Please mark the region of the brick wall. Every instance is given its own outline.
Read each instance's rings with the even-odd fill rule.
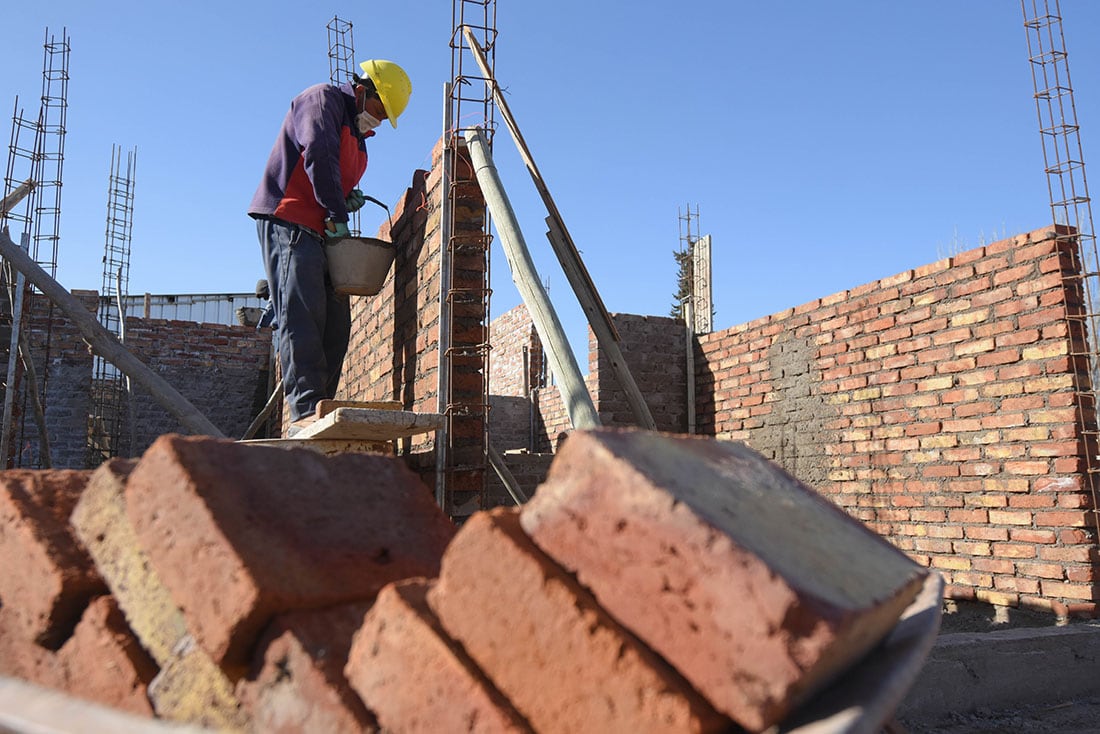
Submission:
[[[1073,347],[1065,316],[1080,310],[1080,300],[1063,286],[1063,273],[1072,271],[1072,248],[1047,229],[1008,239],[742,325],[700,337],[697,364],[700,432],[748,442],[885,536],[918,561],[943,573],[952,596],[996,603],[1059,609],[1081,604],[1095,610],[1098,563],[1088,492],[1083,486],[1081,437],[1075,408]]]
[[[490,410],[489,430],[493,445],[499,451],[523,449],[535,451],[535,437],[544,433],[537,420],[533,391],[538,390],[545,378],[545,368],[543,350],[525,306],[520,305],[494,319],[490,325],[490,341],[492,347],[489,372]]]
[[[377,236],[394,242],[396,251],[394,265],[380,293],[374,296],[352,296],[352,334],[338,397],[344,399],[401,401],[406,409],[437,412],[437,366],[422,364],[435,353],[430,348],[417,352],[418,343],[428,346],[429,335],[438,330],[439,246],[438,241],[438,212],[434,212],[429,233],[429,206],[426,187],[427,171],[416,171],[411,185],[392,208],[393,232],[387,234],[388,222]]]
[[[490,326],[492,348],[489,374],[492,395],[524,397],[533,389],[541,386],[545,369],[542,346],[526,307],[521,304],[493,320]]]
[[[240,437],[263,405],[269,392],[270,334],[260,334],[252,328],[156,319],[126,318],[126,347],[141,361],[160,375],[228,436]],[[93,411],[93,355],[76,326],[41,294],[34,294],[27,300],[25,324],[43,399],[52,466],[77,469],[99,464],[89,451],[90,416]],[[122,410],[118,455],[137,456],[159,435],[170,432],[189,433],[173,416],[141,388],[135,384],[133,406],[135,431],[132,443],[128,406],[124,397],[119,399]],[[19,399],[13,418],[13,467],[41,466],[38,432],[31,402]],[[77,290],[72,293],[94,315],[100,298],[95,291]],[[0,351],[6,364],[7,344]],[[19,390],[27,385],[24,377]]]
[[[646,402],[658,430],[681,433],[687,432],[687,345],[685,328],[682,321],[668,317],[613,314],[612,319],[621,341],[619,346],[631,374]],[[590,369],[591,382],[595,384],[595,404],[604,426],[623,426],[638,425],[637,421],[606,352],[600,350],[594,334],[589,329]]]
[[[86,455],[88,417],[91,406],[92,355],[77,328],[41,294],[30,294],[25,302],[25,328],[44,406],[45,420],[50,447],[50,461],[54,467],[83,468]],[[42,466],[38,429],[34,416],[33,404],[26,395],[26,381],[20,376],[18,399],[14,401],[12,444],[14,465],[29,467]],[[95,313],[98,306],[98,295],[95,291],[78,290],[71,292],[90,312]],[[5,372],[7,364],[8,347],[7,343],[0,345]]]
[[[434,148],[432,172],[417,171],[408,190],[391,209],[393,225],[384,224],[377,236],[396,243],[396,255],[393,269],[379,294],[369,297],[352,297],[352,336],[338,398],[356,400],[399,400],[406,410],[439,414],[439,363],[442,185],[442,144]],[[455,198],[455,229],[451,234],[457,246],[452,249],[452,292],[483,288],[488,266],[486,248],[466,245],[482,235],[486,207],[469,165],[461,161],[456,165]],[[481,462],[481,448],[485,425],[484,410],[458,410],[451,423],[450,445],[454,453],[449,460],[452,464],[475,465]],[[455,357],[451,378],[453,404],[475,406],[484,402],[485,359],[479,353],[468,357]],[[481,306],[464,304],[461,295],[452,300],[455,327],[450,341],[456,353],[463,352],[463,347],[484,343],[486,335]],[[429,484],[434,487],[435,435],[424,434],[402,442],[402,452]],[[470,472],[456,478],[455,488],[480,491],[482,479],[480,472]]]
[[[951,597],[1095,615],[1100,558],[1082,459],[1084,452],[1074,393],[1074,379],[1089,380],[1085,367],[1070,356],[1082,351],[1080,334],[1072,335],[1065,316],[1081,314],[1081,297],[1062,278],[1077,271],[1074,248],[1047,228],[974,250],[697,339],[695,358],[697,432],[746,442],[889,539],[916,560],[944,574]],[[686,382],[667,384],[684,371],[683,331],[676,320],[616,314],[623,352],[662,430],[682,431]],[[609,426],[634,422],[609,366],[592,338],[588,384],[603,419]],[[536,451],[550,451],[568,423],[556,386],[536,391]]]
[[[127,317],[125,330],[126,346],[138,359],[152,368],[190,402],[229,438],[240,438],[263,406],[269,393],[269,371],[271,348],[270,332],[260,332],[251,327]],[[135,444],[128,455],[138,456],[159,436],[166,433],[190,433],[173,416],[138,385],[134,385],[132,406],[136,428]],[[129,423],[124,414],[123,436],[129,437]]]
[[[561,392],[556,385],[551,384],[538,390],[534,395],[536,415],[536,431],[533,442],[535,452],[552,452],[556,450],[559,440],[572,428]],[[590,374],[585,381],[591,394],[591,386],[588,381]]]
[[[619,346],[630,372],[643,395],[659,431],[687,432],[687,412],[686,339],[682,321],[666,317],[612,314],[611,318],[620,338]],[[496,407],[499,396],[512,394],[523,378],[522,349],[526,349],[539,360],[543,358],[541,344],[525,306],[521,305],[493,320],[491,330],[493,347],[490,388]],[[551,384],[533,390],[531,401],[535,414],[534,437],[524,442],[512,432],[519,421],[494,418],[490,428],[494,446],[527,447],[539,452],[552,452],[559,436],[571,427],[558,386]],[[636,426],[637,421],[607,354],[599,349],[594,333],[589,329],[589,371],[584,380],[604,426]],[[499,400],[502,410],[517,410],[507,401]],[[531,430],[524,424],[523,431]]]
[[[521,304],[492,320],[490,325],[491,353],[489,390],[492,409],[490,415],[490,441],[498,450],[523,449],[538,453],[553,453],[558,436],[572,428],[558,387],[554,383],[544,351],[526,306]],[[592,393],[591,377],[586,377],[586,384]],[[524,385],[529,386],[529,394],[524,396]]]

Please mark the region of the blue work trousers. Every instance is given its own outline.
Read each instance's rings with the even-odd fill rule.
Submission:
[[[263,255],[276,324],[276,333],[284,390],[291,421],[313,415],[318,401],[335,397],[349,341],[351,320],[349,297],[335,293],[328,274],[327,259],[323,242],[317,234],[308,229],[274,218],[257,219],[257,231]]]

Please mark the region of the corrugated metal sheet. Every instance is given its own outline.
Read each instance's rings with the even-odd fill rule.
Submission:
[[[235,294],[209,294],[129,295],[122,298],[127,316],[231,325],[238,325],[236,310],[243,307],[263,309],[267,302],[250,293],[237,293]]]

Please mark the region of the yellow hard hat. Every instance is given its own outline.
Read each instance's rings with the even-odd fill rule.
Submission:
[[[397,127],[397,118],[402,114],[406,107],[412,90],[410,79],[402,67],[392,61],[372,59],[359,63],[364,75],[372,81],[393,128]]]

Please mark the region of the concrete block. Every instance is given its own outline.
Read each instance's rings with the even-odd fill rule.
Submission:
[[[65,670],[67,682],[65,688],[71,695],[108,706],[118,710],[151,717],[154,712],[147,696],[147,687],[158,671],[155,663],[142,648],[128,627],[113,597],[105,595],[96,598],[89,605],[71,637],[58,652],[58,657]]]
[[[140,545],[126,512],[124,486],[137,462],[112,458],[94,472],[71,518],[73,530],[84,543],[134,634],[161,670],[149,685],[149,696],[156,714],[163,718],[229,729],[241,729],[245,722],[229,678],[205,651],[196,646],[183,614],[151,566],[148,557]]]
[[[712,704],[748,730],[759,731],[781,720],[785,714],[852,664],[885,636],[921,588],[926,570],[825,499],[742,444],[644,431],[604,429],[572,432],[555,459],[547,479],[521,513],[521,524],[539,547],[574,574],[593,593],[603,608],[679,670]]]
[[[367,454],[323,456],[310,451],[245,445],[228,440],[164,435],[147,450],[125,484],[126,511],[155,572],[182,610],[198,644],[236,680],[245,672],[260,633],[276,614],[372,599],[385,584],[403,577],[436,575],[443,550],[455,531],[452,523],[436,506],[431,492],[398,458]]]
[[[405,581],[383,588],[354,638],[345,672],[352,687],[376,716],[383,729],[411,734],[445,732],[531,732],[530,728],[455,642],[446,635],[425,601],[428,583],[422,579]]]
[[[362,624],[370,602],[337,606],[317,611],[289,613],[277,616],[263,634],[250,676],[238,683],[237,694],[245,709],[249,712],[253,731],[275,734],[294,734],[298,732],[324,732],[328,734],[349,734],[378,731],[377,722],[350,686],[344,674],[353,635]]]
[[[91,597],[106,593],[106,588],[85,551],[70,530],[68,518],[88,480],[90,472],[67,470],[10,470],[0,472],[0,566],[4,571],[0,576],[0,601],[15,614],[18,621],[10,631],[55,651],[69,637]]]
[[[459,644],[538,732],[630,731],[665,732],[710,732],[727,730],[732,723],[713,709],[676,671],[601,610],[593,597],[524,534],[515,510],[501,509],[476,514],[466,522],[444,555],[440,577],[427,598],[443,627]]]

